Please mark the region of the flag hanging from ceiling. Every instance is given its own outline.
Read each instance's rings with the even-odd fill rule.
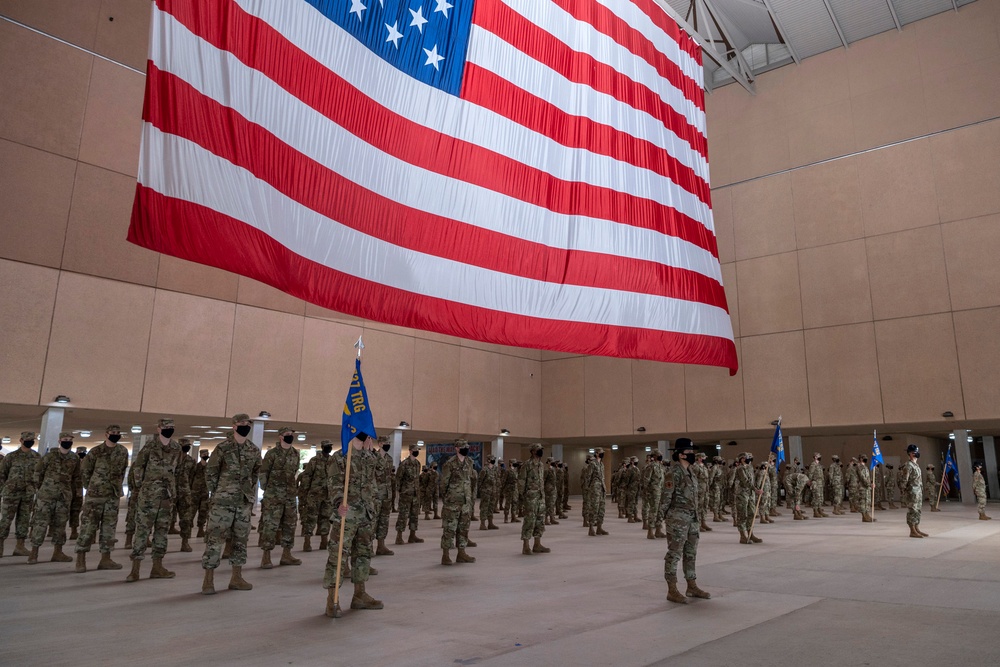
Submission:
[[[153,11],[138,183],[128,239],[139,246],[252,277],[315,304],[363,318],[505,345],[738,368],[712,217],[700,49],[652,0],[156,0]]]

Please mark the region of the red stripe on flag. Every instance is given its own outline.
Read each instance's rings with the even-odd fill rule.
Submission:
[[[718,256],[715,235],[699,222],[670,207],[636,196],[584,183],[562,181],[543,171],[405,119],[379,105],[296,47],[266,23],[248,14],[230,0],[210,3],[174,3],[169,0],[158,0],[160,5],[195,34],[220,49],[228,50],[248,66],[258,70],[303,102],[373,146],[408,163],[501,193],[562,214],[591,217],[658,231],[683,239]],[[244,39],[242,35],[253,35],[254,39]]]
[[[662,7],[653,0],[629,0],[639,8],[662,30],[672,39],[700,65],[702,61],[702,54],[700,46],[683,30],[679,26],[674,19],[667,14]]]
[[[300,204],[346,226],[402,247],[496,271],[538,280],[657,295],[706,303],[726,310],[725,292],[718,282],[699,273],[649,261],[592,252],[553,248],[415,209],[369,191],[292,148],[260,126],[250,122],[233,110],[198,92],[191,85],[149,63],[146,78],[156,100],[146,105],[146,120],[164,132],[185,137],[213,153],[246,170]],[[232,141],[233,135],[241,137],[241,141]]]
[[[359,317],[476,340],[511,346],[537,348],[539,339],[545,341],[544,349],[587,354],[728,367],[734,375],[737,365],[734,341],[717,337],[522,316],[443,300],[389,287],[334,270],[301,257],[262,232],[231,217],[187,201],[169,198],[138,184],[128,240],[146,248],[251,277],[320,306]]]
[[[597,60],[591,55],[574,51],[564,43],[498,0],[479,1],[476,6],[473,18],[475,24],[496,35],[519,50],[573,82],[586,85],[619,101],[654,117],[684,140],[702,156],[707,154],[706,140],[697,128],[691,125],[683,113],[667,105],[656,92],[624,75],[612,67]],[[644,45],[628,43],[622,45],[630,49],[645,45],[647,52],[653,49],[648,43]],[[689,98],[691,91],[675,83],[694,106],[698,104]],[[687,79],[688,87],[697,85]]]

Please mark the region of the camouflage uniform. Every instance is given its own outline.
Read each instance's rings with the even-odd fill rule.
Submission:
[[[640,474],[636,457],[632,457],[632,462],[628,469],[626,476],[623,478],[626,501],[626,514],[632,522],[638,522],[638,504],[640,485]]]
[[[125,548],[131,549],[136,525],[136,518],[135,518],[138,501],[138,490],[135,483],[135,468],[134,465],[128,467],[127,475],[128,493],[126,520],[125,528],[126,534],[126,541]]]
[[[517,472],[518,463],[516,459],[511,459],[503,481],[503,491],[505,499],[504,514],[504,521],[506,524],[509,515],[512,523],[517,523],[521,521],[518,518],[519,497],[518,495]]]
[[[475,499],[472,489],[472,479],[475,474],[473,460],[466,455],[461,461],[457,454],[448,459],[442,469],[441,478],[442,500],[442,523],[443,529],[440,544],[442,550],[446,552],[455,546],[456,542],[459,550],[458,562],[475,562],[471,557],[463,558],[465,548],[469,546],[468,535]],[[446,560],[443,555],[442,564]]]
[[[710,504],[713,514],[713,522],[722,522],[722,509],[723,489],[726,473],[725,460],[720,457],[716,457],[710,472],[709,484],[710,492]]]
[[[923,488],[924,500],[928,501],[931,505],[931,511],[937,511],[938,497],[937,498],[939,484],[935,474],[934,465],[928,465],[926,470]]]
[[[328,557],[324,574],[324,588],[332,588],[336,579],[338,554],[341,550],[339,541],[342,521],[343,525],[343,542],[345,548],[341,557],[345,563],[350,560],[354,563],[349,572],[357,593],[359,584],[362,588],[370,575],[376,513],[375,503],[376,489],[375,471],[376,463],[373,451],[355,448],[356,439],[352,441],[350,480],[347,496],[347,514],[343,519],[336,510],[332,517],[331,537],[328,547]],[[339,508],[344,502],[344,484],[346,472],[346,457],[338,452],[334,457],[334,468],[328,482],[329,495],[335,507]],[[346,567],[342,567],[341,574],[342,579]]]
[[[83,510],[82,525],[76,547],[77,554],[89,552],[96,535],[100,530],[99,551],[103,554],[110,554],[116,542],[115,534],[118,520],[120,499],[124,495],[122,485],[128,463],[128,450],[122,445],[106,441],[91,449],[81,466],[82,485],[87,491]]]
[[[383,436],[379,440],[379,448],[373,451],[375,463],[375,477],[376,487],[375,502],[376,506],[375,533],[375,538],[378,542],[378,550],[375,555],[393,555],[392,551],[385,547],[384,542],[388,533],[389,519],[391,507],[391,500],[390,496],[393,476],[393,463],[392,456],[383,448],[390,445],[388,438]]]
[[[763,463],[756,475],[755,484],[757,488],[762,490],[757,513],[757,521],[761,523],[771,523],[769,516],[771,508],[771,495],[770,480],[768,472],[768,463]]]
[[[408,526],[410,531],[410,542],[416,542],[419,538],[415,538],[419,519],[419,488],[420,464],[417,458],[413,455],[417,450],[411,450],[411,456],[402,461],[397,469],[396,477],[398,492],[399,512],[395,526],[397,533],[396,544],[402,544],[402,533]]]
[[[152,532],[152,559],[157,560],[162,559],[166,552],[172,510],[179,497],[189,495],[190,484],[185,475],[184,455],[179,444],[171,438],[164,446],[158,434],[152,443],[143,447],[135,458],[132,469],[137,498],[135,516],[136,527],[131,556],[132,561],[142,561],[148,540]]]
[[[556,517],[556,475],[552,459],[551,458],[543,467],[545,514],[544,525],[558,524]]]
[[[853,459],[846,471],[849,500],[851,513],[856,513],[860,511],[859,487],[858,465],[856,459]]]
[[[814,513],[814,517],[823,517],[823,513],[822,509],[824,496],[824,470],[819,459],[815,459],[810,466],[808,476],[811,482],[812,496],[812,501],[811,505]]]
[[[48,529],[52,537],[52,542],[56,548],[56,554],[62,554],[62,546],[67,540],[66,529],[69,519],[70,509],[76,495],[81,488],[80,458],[68,449],[60,447],[45,454],[38,462],[35,469],[35,485],[36,489],[35,502],[31,523],[31,533],[32,555],[28,562],[37,562],[37,550],[43,543]],[[54,553],[53,560],[70,561],[69,557],[57,557]],[[60,439],[73,437],[71,433],[60,433]]]
[[[181,458],[182,476],[187,485],[185,493],[179,494],[176,505],[176,509],[179,520],[179,533],[182,539],[182,551],[192,551],[187,542],[190,538],[195,512],[199,509],[193,496],[193,480],[197,464],[186,450]],[[189,452],[191,443],[186,439],[180,439],[179,442],[183,451],[186,447]]]
[[[499,488],[498,471],[496,467],[496,458],[492,456],[487,461],[487,465],[480,470],[479,477],[480,501],[480,530],[498,529],[493,520],[495,512]]]
[[[198,528],[198,537],[204,537],[204,528],[207,520],[208,510],[208,493],[205,478],[205,473],[207,465],[207,458],[203,458],[200,462],[196,463],[191,472],[191,504],[192,512],[197,514],[196,520]]]
[[[735,474],[735,513],[736,523],[741,535],[741,543],[745,543],[751,539],[751,523],[756,506],[757,495],[754,480],[754,472],[750,463],[751,459],[747,457],[747,462],[738,465]]]
[[[296,477],[300,463],[299,449],[290,444],[282,441],[266,453],[259,469],[259,481],[263,494],[261,505],[260,530],[260,546],[266,553],[275,548],[279,530],[281,535],[280,539],[283,552],[281,564],[300,564],[299,560],[291,557],[290,551],[294,544],[295,530],[297,518],[297,490]],[[279,437],[284,436],[283,432],[279,429]],[[290,428],[285,433],[293,433]]]
[[[700,528],[700,520],[698,514],[699,479],[690,466],[686,469],[678,462],[667,469],[664,484],[665,492],[663,497],[668,547],[665,557],[664,577],[667,581],[676,580],[677,563],[683,558],[684,579],[689,580],[696,580],[696,559]]]
[[[260,451],[248,437],[242,444],[237,442],[234,435],[229,434],[226,440],[215,448],[206,467],[205,478],[210,497],[210,508],[206,531],[206,547],[202,559],[202,567],[209,571],[218,568],[227,539],[231,540],[231,554],[228,562],[235,568],[244,566],[247,558],[247,544],[251,527],[251,511],[256,501],[256,492],[262,461]],[[239,414],[234,417],[234,423],[242,420],[248,420],[247,415]]]
[[[534,443],[529,448],[531,455],[528,460],[521,466],[518,477],[518,484],[519,494],[525,507],[525,513],[521,531],[521,538],[524,544],[522,553],[526,554],[547,552],[548,548],[541,546],[540,538],[544,533],[544,520],[546,511],[544,493],[544,466],[539,455],[543,450],[541,443]],[[529,549],[528,542],[533,537],[535,541],[535,546]]]
[[[595,455],[583,472],[583,482],[582,486],[586,491],[585,515],[589,518],[590,526],[597,529],[594,534],[602,534],[606,500],[605,470],[601,457],[603,450],[598,449]]]
[[[910,527],[915,527],[920,524],[922,507],[922,493],[921,472],[917,462],[908,459],[902,466],[901,475],[901,483],[905,491],[904,501],[907,507],[906,522]]]
[[[844,491],[843,470],[838,458],[834,460],[828,468],[828,475],[830,480],[834,514],[843,514],[842,505]]]
[[[424,513],[424,520],[430,520],[432,509],[437,516],[437,504],[435,498],[437,482],[436,475],[429,466],[424,466],[419,475],[417,483],[420,502],[420,506],[419,511]]]
[[[334,460],[330,453],[330,441],[323,441],[320,452],[308,462],[299,478],[300,514],[303,535],[307,537],[306,544],[310,543],[308,538],[315,534],[321,535],[320,549],[327,548],[332,514],[336,509],[331,500],[328,491],[329,479],[333,472]]]
[[[696,461],[691,468],[698,481],[698,496],[697,500],[698,516],[701,531],[709,531],[712,529],[706,525],[706,520],[708,509],[709,471],[704,464],[705,455],[699,452],[696,456]]]
[[[875,520],[871,518],[872,502],[871,491],[872,493],[872,483],[870,470],[866,461],[857,466],[856,474],[858,481],[858,497],[859,509],[863,516],[863,521],[869,522]]]
[[[15,534],[18,544],[15,555],[27,555],[22,542],[28,537],[32,506],[34,502],[35,492],[35,469],[41,458],[37,452],[22,446],[4,458],[0,465],[0,493],[2,500],[0,507],[0,556],[3,555],[2,542],[8,537],[11,525],[15,524]],[[21,433],[21,442],[34,441],[35,433],[26,431]]]
[[[643,483],[643,519],[647,526],[647,538],[667,537],[661,528],[661,516],[665,513],[665,509],[661,512],[661,500],[664,488],[665,472],[661,462],[654,459],[644,472]]]
[[[980,520],[987,520],[991,518],[985,514],[985,509],[987,501],[986,487],[986,483],[981,472],[981,465],[974,466],[973,485],[973,490],[977,503],[977,508]]]

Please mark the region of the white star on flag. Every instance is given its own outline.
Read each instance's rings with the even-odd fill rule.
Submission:
[[[398,20],[392,25],[384,24],[388,31],[388,36],[385,42],[392,42],[398,50],[399,42],[403,35],[398,30]]]
[[[409,26],[416,26],[422,35],[422,29],[424,25],[429,21],[423,17],[422,10],[422,6],[416,11],[409,9],[409,10],[413,18]]]
[[[352,6],[348,13],[356,13],[360,22],[362,20],[361,13],[368,8],[362,4],[362,0],[352,0]]]
[[[423,49],[428,58],[424,65],[432,65],[437,71],[439,69],[438,63],[446,58],[439,55],[437,51],[437,45],[435,44],[431,51],[425,48]]]
[[[440,12],[444,14],[445,18],[448,18],[448,10],[454,6],[446,1],[448,0],[436,0],[436,6],[433,12]]]

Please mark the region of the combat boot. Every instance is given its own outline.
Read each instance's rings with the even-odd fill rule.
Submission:
[[[703,532],[711,532],[712,528],[708,526],[703,516],[701,520],[700,530]]]
[[[740,536],[740,544],[748,544],[749,542],[748,538],[747,537],[746,531],[742,529],[739,530]]]
[[[84,573],[87,571],[86,560],[86,552],[77,552],[76,556],[75,573]]]
[[[68,539],[73,540],[74,540],[78,539],[79,535],[78,534],[78,528],[76,527],[72,527],[71,532],[71,533]]]
[[[623,511],[621,507],[619,507],[618,516],[619,519],[624,518],[625,518],[624,515]]]
[[[884,502],[880,500],[877,504],[877,509],[882,511],[886,511],[887,508],[884,506]]]
[[[64,553],[62,549],[62,545],[55,545],[53,553],[50,562],[73,562],[72,558]]]
[[[892,509],[898,509],[898,507],[894,501],[890,500],[889,503],[889,508]]]
[[[874,522],[877,520],[872,517],[870,513],[866,512],[862,512],[862,521],[865,522]]]
[[[802,520],[802,517],[803,518],[801,513],[798,509],[794,509],[793,512],[793,519],[796,520]]]
[[[627,523],[635,523],[635,518],[630,515],[629,517],[628,515]]]
[[[221,558],[223,559],[227,559],[231,557],[232,549],[232,543],[231,539],[227,539],[225,543],[224,549]]]
[[[920,535],[924,537],[928,537],[930,535],[920,530],[919,525],[919,523],[915,525],[915,529]]]
[[[351,603],[351,609],[360,610],[377,610],[385,608],[382,601],[373,598],[365,592],[365,583],[356,583],[354,586],[354,594]]]
[[[27,562],[29,564],[37,564],[38,560],[38,555],[39,547],[33,546],[30,551]]]
[[[450,556],[450,549],[442,549],[442,555],[441,564],[449,566],[453,564],[453,562]]]
[[[192,552],[193,550],[189,542],[189,538],[182,538],[180,550],[182,552]]]
[[[820,511],[816,508],[813,508],[813,518],[821,518],[819,512]]]
[[[434,509],[433,515],[433,519],[437,520],[441,518],[436,507]]]
[[[544,521],[544,525],[551,525],[551,521],[549,516],[547,515],[546,514]]]
[[[938,505],[932,505],[930,509],[931,512],[937,512],[942,511],[936,506]]]
[[[319,550],[327,550],[329,545],[329,538],[326,534],[320,537]]]
[[[748,542],[756,544],[764,541],[755,535],[751,530],[747,536]]]
[[[979,520],[991,520],[991,517],[987,516],[984,511],[980,511],[979,514]]]
[[[653,531],[653,529],[647,527],[647,539],[653,540],[655,537]]]
[[[521,523],[520,519],[518,518],[516,514],[512,514],[510,523]]]
[[[711,595],[707,592],[699,588],[696,582],[693,578],[692,580],[687,580],[686,595],[687,597],[691,597],[703,599],[710,599]]]
[[[490,516],[488,520],[488,522],[487,526],[488,530],[499,530],[498,526],[494,524],[492,516]]]
[[[551,518],[550,523],[553,525],[559,525],[560,523],[557,519],[558,517],[554,515]]]
[[[667,576],[666,580],[668,584],[668,591],[667,600],[679,604],[687,604],[687,600],[685,596],[681,594],[677,587],[677,580],[676,576]]]
[[[377,547],[375,555],[380,556],[389,556],[394,555],[394,551],[388,549],[385,544],[384,538],[378,540]]]
[[[478,544],[470,539],[469,540],[468,531],[466,531],[463,535],[467,543],[466,546],[470,548],[473,548],[478,546]]]
[[[567,516],[564,512],[560,512],[557,516],[557,518],[563,520],[568,519],[568,514]]]
[[[26,548],[24,543],[24,539],[17,539],[14,549],[12,553],[13,556],[27,556],[31,554]]]
[[[478,530],[483,531],[487,530],[486,523],[486,519],[481,517],[480,522],[480,526]]]
[[[325,615],[330,618],[342,618],[343,613],[339,604],[340,603],[334,602],[334,598],[331,589],[331,593],[328,596],[327,602],[325,610]]]
[[[205,537],[205,533],[204,526],[199,526],[196,536],[196,537],[200,538],[204,538]]]
[[[599,536],[605,535],[609,535],[609,532],[608,532],[603,529],[603,522],[598,522],[596,530],[596,534]]]
[[[713,522],[724,522],[724,519],[722,519],[717,511],[713,511]]]
[[[476,562],[475,557],[470,556],[463,548],[459,548],[455,561],[457,563],[472,563]]]
[[[131,570],[125,581],[129,583],[134,582],[139,580],[140,574],[140,570],[141,560],[132,559],[132,565]]]
[[[656,529],[654,534],[654,538],[662,539],[667,537],[662,528],[662,524],[657,524]]]
[[[282,553],[279,564],[283,566],[288,565],[301,565],[302,561],[292,555],[290,547],[284,547]]]
[[[129,532],[126,532],[126,540],[124,546],[125,549],[129,549],[133,548],[133,533]]]
[[[372,576],[376,576],[380,573],[379,572],[375,567],[370,565],[369,568],[369,575]]]
[[[4,539],[0,539],[0,558],[2,558],[4,554]]]
[[[165,569],[162,564],[162,558],[152,558],[152,567],[149,579],[171,578],[175,577],[175,572]]]
[[[423,543],[424,539],[417,537],[415,530],[410,530],[408,539],[406,543]]]
[[[233,566],[232,569],[231,579],[227,589],[234,590],[248,591],[253,589],[252,584],[251,584],[242,578],[242,566]]]
[[[305,535],[303,541],[303,552],[311,552],[313,549],[311,543],[311,535]]]
[[[101,552],[101,559],[97,566],[97,570],[118,570],[122,569],[122,565],[112,560],[110,554],[106,552]]]
[[[424,519],[425,521],[429,521],[431,518],[430,513],[429,511],[425,511],[424,515]]]
[[[595,536],[596,534],[595,529],[593,525],[592,524],[589,528],[588,536]]]
[[[270,550],[264,550],[262,556],[261,565],[261,569],[272,569],[273,567]]]
[[[532,549],[532,553],[550,553],[551,549],[546,547],[542,545],[540,541],[540,537],[534,537],[534,543]]]
[[[168,535],[175,535],[179,534],[179,531],[176,524],[175,524],[170,527],[168,531]]]
[[[909,537],[914,538],[923,538],[923,535],[918,532],[915,525],[911,525],[910,528],[910,532]]]
[[[531,541],[528,539],[523,539],[522,555],[532,555],[532,551],[529,542]]]
[[[649,530],[648,519],[643,519],[642,526],[642,530]]]
[[[822,507],[819,508],[819,513],[821,518],[829,518],[829,515],[827,515]]]
[[[203,585],[201,591],[202,595],[215,595],[214,582],[214,569],[206,569],[204,571]]]

